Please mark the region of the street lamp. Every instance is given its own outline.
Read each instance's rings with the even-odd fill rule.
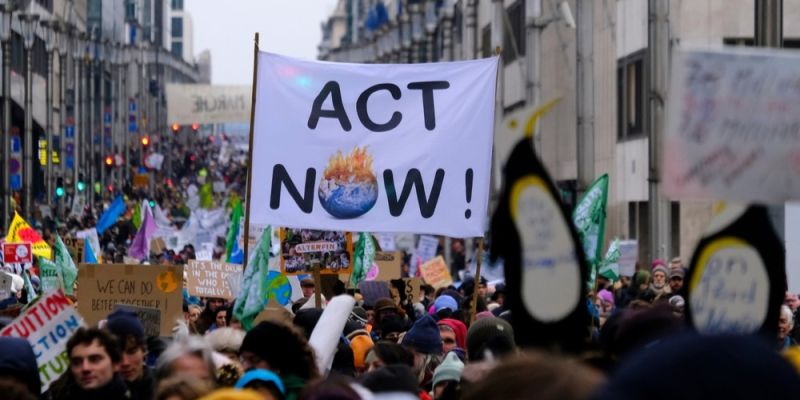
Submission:
[[[45,127],[46,143],[46,150],[44,153],[45,161],[45,187],[47,204],[51,206],[53,197],[52,187],[53,177],[53,170],[51,153],[53,150],[53,123],[52,92],[53,86],[52,61],[53,53],[56,49],[59,32],[58,22],[54,20],[41,20],[41,32],[45,42],[46,58],[46,79],[45,94],[46,98],[45,102],[46,118]]]
[[[9,204],[9,199],[11,191],[10,182],[10,168],[9,164],[10,156],[10,151],[9,138],[11,123],[10,79],[11,37],[11,18],[14,8],[11,2],[6,2],[0,5],[0,42],[2,42],[2,78],[3,86],[2,90],[3,102],[3,122],[1,134],[4,140],[0,140],[0,147],[5,165],[0,166],[0,172],[3,176],[2,187],[0,187],[0,200],[3,204],[2,213],[0,216],[0,226],[8,226],[10,209]]]
[[[25,118],[24,141],[23,157],[24,165],[23,173],[24,177],[24,210],[29,217],[33,216],[34,209],[33,198],[33,143],[34,141],[32,129],[32,75],[31,66],[32,52],[31,50],[35,40],[39,17],[38,15],[24,13],[19,16],[20,25],[26,56],[26,73],[24,97],[25,97]]]

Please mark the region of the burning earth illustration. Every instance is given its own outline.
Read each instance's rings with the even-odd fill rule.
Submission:
[[[369,211],[377,203],[378,191],[377,180],[372,170],[372,157],[367,152],[366,148],[355,147],[349,155],[345,156],[339,151],[329,159],[329,163],[323,174],[318,191],[318,196],[322,206],[331,215],[340,219],[349,219],[358,217]]]

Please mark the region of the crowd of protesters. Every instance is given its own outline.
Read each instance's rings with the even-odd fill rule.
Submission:
[[[354,303],[338,341],[330,370],[323,370],[310,339],[315,329],[330,329],[317,323],[325,312],[325,298],[320,308],[313,307],[315,293],[323,291],[312,278],[300,281],[303,297],[289,306],[267,314],[249,331],[234,316],[234,303],[220,298],[196,298],[184,293],[183,318],[175,322],[172,337],[147,337],[141,321],[132,312],[116,310],[97,326],[78,329],[68,342],[66,372],[42,394],[36,355],[26,340],[0,336],[0,399],[156,399],[160,400],[221,399],[317,400],[328,399],[572,399],[791,398],[800,391],[800,352],[795,345],[800,337],[800,324],[794,325],[800,304],[796,294],[787,294],[777,338],[721,336],[700,336],[688,330],[684,315],[686,269],[679,257],[668,263],[658,259],[613,283],[601,276],[587,293],[585,306],[592,316],[582,352],[568,354],[557,348],[521,348],[506,300],[515,296],[502,285],[463,274],[467,262],[462,241],[453,241],[451,268],[459,284],[436,290],[426,284],[417,299],[382,298],[367,302],[358,291],[339,285],[330,296],[353,296]],[[128,213],[99,237],[104,261],[121,263],[136,231],[131,213],[142,200],[154,200],[178,228],[192,213],[187,194],[197,190],[199,176],[225,182],[226,192],[212,199],[220,207],[231,193],[242,193],[246,166],[234,160],[216,163],[218,147],[209,142],[178,152],[184,160],[173,167],[173,177],[161,177],[153,192],[127,186],[121,189],[128,202]],[[93,226],[113,196],[99,193],[95,208],[87,207],[63,220],[35,213],[29,220],[49,242],[56,231],[63,237]],[[195,246],[187,245],[177,251],[167,249],[151,253],[146,263],[182,264],[195,257]],[[214,259],[223,257],[222,242],[214,248]],[[0,329],[11,322],[11,313],[0,319]],[[16,296],[21,304],[26,302],[21,286]],[[409,274],[407,256],[402,273]]]

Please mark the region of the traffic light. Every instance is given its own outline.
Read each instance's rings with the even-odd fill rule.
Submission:
[[[173,123],[171,126],[172,132],[175,134],[179,133],[180,129],[180,125],[176,123]]]
[[[156,204],[157,203],[153,200],[149,200],[149,205],[151,208],[155,208]]]
[[[192,131],[196,133],[199,129],[199,124],[195,123],[194,122],[191,126]]]
[[[141,142],[142,146],[146,148],[148,147],[150,143],[150,139],[149,136],[146,135],[141,138]]]
[[[83,174],[79,174],[78,180],[76,184],[76,189],[77,187],[78,192],[82,192],[85,190],[86,186]]]
[[[106,156],[104,161],[106,166],[109,167],[113,167],[114,165],[114,160],[113,156],[109,156]]]
[[[64,196],[65,192],[63,182],[63,178],[60,177],[56,179],[56,183],[55,194],[57,198],[60,198]]]

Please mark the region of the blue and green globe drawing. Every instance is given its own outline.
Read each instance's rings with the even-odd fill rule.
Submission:
[[[288,278],[277,271],[268,271],[264,284],[264,304],[267,304],[272,298],[281,305],[284,306],[290,303],[292,294],[292,288]]]
[[[318,197],[323,208],[330,214],[336,218],[343,219],[349,219],[359,217],[373,208],[377,201],[378,195],[378,182],[372,170],[372,157],[366,152],[366,148],[361,149],[357,147],[348,156],[344,156],[339,152],[331,158],[320,182],[318,190]]]

